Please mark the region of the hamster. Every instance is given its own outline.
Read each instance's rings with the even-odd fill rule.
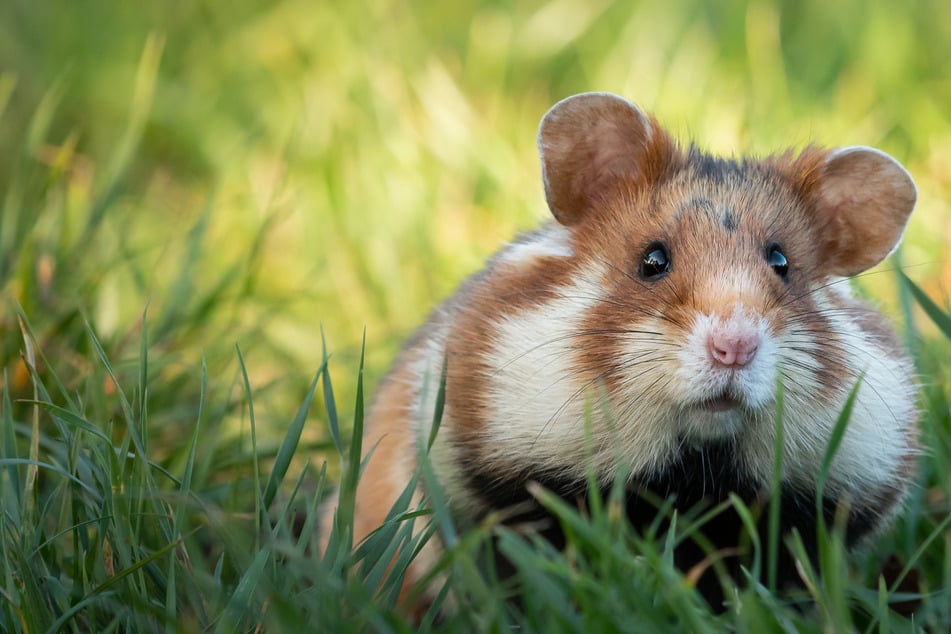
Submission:
[[[833,429],[850,393],[857,389],[851,418],[828,474],[823,503],[830,524],[839,505],[846,507],[845,537],[850,548],[888,524],[908,492],[918,451],[914,368],[886,318],[851,295],[847,279],[881,262],[897,245],[916,202],[917,190],[909,173],[889,155],[868,147],[790,151],[760,159],[726,159],[678,145],[657,121],[620,96],[589,92],[559,101],[542,119],[538,134],[544,192],[553,219],[504,247],[437,309],[407,343],[380,387],[367,417],[364,447],[371,454],[356,492],[355,541],[377,528],[415,471],[418,452],[428,441],[439,379],[445,369],[445,409],[430,457],[455,519],[464,524],[517,504],[522,511],[512,521],[544,518],[545,513],[525,488],[534,481],[568,500],[583,503],[590,471],[606,491],[618,473],[627,473],[627,516],[636,528],[655,520],[657,498],[672,500],[675,510],[719,503],[733,493],[752,507],[768,502],[773,469],[778,385],[784,394],[781,511],[782,531],[798,529],[810,554],[816,555],[816,480]],[[702,529],[716,549],[736,548],[742,528],[738,515],[727,510]],[[434,538],[411,566],[406,584],[420,580],[439,552]],[[707,554],[693,543],[676,550],[675,561],[684,571],[701,562]],[[702,576],[699,589],[714,605],[723,599],[713,573]],[[780,582],[795,583],[795,563],[787,553],[780,560]],[[565,541],[555,521],[538,529],[557,546]]]

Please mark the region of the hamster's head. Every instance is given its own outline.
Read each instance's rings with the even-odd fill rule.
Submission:
[[[542,120],[538,136],[545,195],[556,222],[497,261],[496,277],[505,276],[508,297],[529,297],[530,279],[545,279],[545,302],[519,310],[508,305],[497,318],[480,307],[478,337],[496,340],[480,384],[486,443],[505,445],[546,469],[583,463],[585,399],[599,393],[608,395],[608,422],[594,428],[594,447],[603,447],[605,470],[618,453],[636,469],[651,467],[683,446],[727,438],[746,445],[740,457],[752,469],[768,470],[778,391],[783,390],[789,463],[808,471],[819,464],[831,430],[851,390],[861,381],[855,415],[839,464],[883,461],[896,468],[888,444],[908,446],[906,428],[915,418],[909,366],[896,339],[882,317],[850,297],[844,280],[879,263],[897,246],[916,199],[916,189],[907,171],[887,154],[870,148],[807,149],[756,160],[719,159],[676,144],[655,120],[619,97],[601,93],[574,96],[555,105]],[[471,365],[463,380],[473,385]],[[876,437],[863,445],[862,434]]]

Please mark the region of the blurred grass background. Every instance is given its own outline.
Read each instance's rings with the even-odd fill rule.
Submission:
[[[232,346],[242,345],[254,382],[296,403],[319,359],[321,323],[338,363],[353,368],[363,330],[367,331],[369,382],[377,380],[402,340],[431,308],[503,241],[546,216],[533,137],[539,118],[554,101],[578,91],[607,90],[623,94],[659,117],[677,137],[725,154],[763,153],[816,140],[826,145],[868,144],[887,150],[908,166],[922,190],[902,254],[907,272],[935,296],[944,297],[951,284],[949,205],[951,174],[951,11],[943,1],[885,2],[610,2],[582,0],[434,4],[381,0],[359,3],[294,1],[61,3],[14,0],[0,5],[0,191],[4,202],[1,237],[3,294],[21,303],[43,339],[68,358],[83,314],[120,359],[148,304],[154,344],[168,351],[171,375],[206,355],[215,372],[235,372]],[[4,316],[4,365],[15,378],[19,345],[10,310]],[[872,275],[862,285],[894,308],[894,276]],[[350,403],[349,371],[338,386]]]
[[[350,421],[364,330],[368,395],[402,342],[429,310],[504,241],[547,216],[534,143],[538,119],[559,98],[590,89],[620,93],[656,115],[678,138],[727,155],[762,154],[815,141],[825,145],[874,145],[902,160],[917,180],[921,196],[900,256],[857,282],[905,326],[922,374],[926,459],[907,515],[865,566],[868,580],[887,553],[921,566],[921,592],[947,587],[951,569],[945,535],[949,478],[949,342],[899,294],[895,264],[946,308],[951,284],[951,8],[942,0],[750,2],[550,0],[439,3],[210,0],[126,3],[8,0],[0,4],[0,360],[4,375],[0,447],[4,561],[16,562],[0,589],[10,612],[58,614],[66,606],[96,605],[103,623],[154,623],[110,616],[118,605],[165,614],[166,631],[199,629],[232,608],[235,584],[263,571],[262,515],[258,462],[296,444],[296,414],[323,359],[321,329],[326,335],[341,421]],[[335,592],[312,591],[313,561],[304,555],[275,564],[272,578],[315,593],[336,610]],[[326,447],[327,403],[314,407],[297,455],[319,465]],[[148,457],[108,462],[128,449],[138,428]],[[110,516],[110,484],[134,511]],[[182,492],[179,510],[195,505],[187,520],[165,505],[170,490]],[[944,592],[925,613],[945,624]],[[252,393],[260,445],[249,446]],[[25,457],[46,459],[60,470],[27,468]],[[294,517],[293,503],[275,504],[275,515]],[[182,534],[196,568],[174,547]],[[910,557],[927,534],[931,546],[920,559]],[[40,410],[30,400],[62,405],[64,411]],[[64,473],[93,486],[79,493]],[[314,493],[306,518],[312,523],[319,496]],[[122,553],[123,535],[133,535],[132,547]],[[287,593],[279,584],[265,604]]]

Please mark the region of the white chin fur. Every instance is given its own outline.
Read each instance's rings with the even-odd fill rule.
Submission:
[[[677,427],[682,435],[687,441],[696,444],[711,441],[727,439],[735,436],[742,428],[746,420],[747,414],[741,407],[720,412],[708,412],[696,407],[692,407],[684,411],[677,421]]]

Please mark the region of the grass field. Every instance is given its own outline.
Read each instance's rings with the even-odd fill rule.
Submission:
[[[320,498],[344,477],[353,426],[401,342],[430,309],[503,242],[546,216],[534,141],[538,119],[554,101],[574,92],[603,89],[623,94],[654,114],[679,138],[723,154],[762,153],[809,143],[879,146],[906,164],[919,185],[919,204],[899,254],[856,283],[894,318],[916,358],[921,386],[923,455],[918,485],[896,526],[849,563],[833,538],[810,590],[815,604],[805,610],[757,585],[741,593],[725,615],[712,615],[664,555],[679,534],[635,535],[613,520],[610,505],[584,523],[570,509],[555,510],[575,535],[568,556],[533,547],[489,523],[457,539],[440,511],[434,524],[453,544],[443,565],[457,594],[478,607],[421,627],[454,631],[602,631],[946,631],[951,625],[951,413],[951,328],[948,324],[951,233],[951,11],[939,0],[908,2],[596,2],[577,0],[475,3],[343,2],[118,3],[92,0],[80,3],[7,2],[0,5],[0,355],[3,371],[0,455],[0,631],[410,631],[412,626],[391,609],[402,561],[387,576],[385,562],[409,532],[395,521],[360,547],[355,571],[345,537],[323,562],[314,553],[313,527]],[[522,571],[510,586],[494,582],[476,562],[489,534],[496,535]],[[519,616],[502,600],[522,585],[533,596]]]

